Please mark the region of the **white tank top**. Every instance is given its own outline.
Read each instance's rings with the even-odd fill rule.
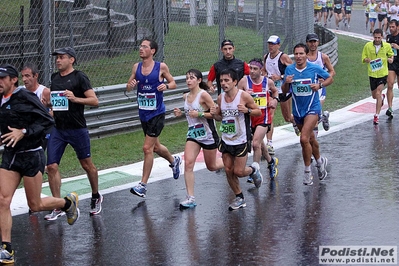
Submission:
[[[245,113],[239,112],[237,107],[241,100],[241,95],[243,92],[242,90],[238,90],[237,94],[233,101],[228,104],[225,100],[225,93],[222,94],[221,99],[221,107],[220,105],[222,116],[222,120],[220,130],[222,133],[222,140],[228,145],[238,145],[246,143],[248,141],[247,130],[247,125],[245,119]]]
[[[283,74],[280,72],[279,65],[279,61],[282,54],[282,52],[280,52],[273,58],[271,58],[270,53],[268,54],[266,59],[265,62],[265,68],[267,72],[269,78],[274,74],[280,76]],[[275,86],[278,90],[279,94],[282,93],[282,89],[281,88],[282,84],[282,80],[278,80],[274,82]]]
[[[191,110],[199,111],[200,112],[204,112],[203,108],[200,103],[201,93],[207,93],[203,90],[200,90],[191,104],[188,100],[188,94],[185,100],[184,107],[185,114],[188,122],[188,127],[187,138],[193,139],[197,141],[206,145],[210,145],[215,143],[215,140],[213,136],[213,133],[208,122],[212,120],[213,128],[215,128],[214,120],[203,117],[199,118],[200,117],[193,118],[188,115],[188,112]]]
[[[43,92],[46,87],[42,85],[39,85],[37,89],[34,92],[40,100],[42,100],[43,94]]]
[[[308,58],[307,57],[307,62],[313,63],[318,65],[322,67],[324,70],[325,68],[325,67],[322,57],[322,53],[319,51],[317,51],[317,55],[316,60],[313,61]]]

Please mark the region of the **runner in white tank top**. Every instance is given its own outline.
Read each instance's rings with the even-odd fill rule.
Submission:
[[[238,76],[236,72],[232,69],[225,69],[219,74],[221,86],[223,91],[218,97],[217,101],[219,108],[211,107],[211,113],[216,120],[222,121],[220,129],[222,133],[222,140],[219,145],[219,150],[222,154],[222,156],[228,183],[235,195],[235,199],[229,206],[229,210],[235,210],[246,206],[243,193],[240,187],[239,177],[245,177],[249,175],[253,178],[255,186],[259,188],[263,182],[263,178],[260,172],[259,164],[255,162],[250,166],[246,166],[248,155],[250,151],[250,141],[251,135],[249,121],[249,116],[260,116],[261,112],[251,95],[242,91],[237,88]]]
[[[188,124],[187,140],[185,145],[184,154],[184,173],[187,195],[185,199],[180,202],[180,209],[194,208],[196,205],[194,194],[194,167],[197,158],[202,148],[203,156],[207,169],[213,171],[223,168],[223,163],[222,158],[217,158],[217,147],[219,140],[214,120],[209,112],[211,107],[215,105],[213,99],[205,90],[209,89],[207,85],[203,80],[202,73],[196,69],[189,69],[186,74],[186,84],[190,92],[184,95],[185,102],[184,107],[184,111]],[[182,112],[179,108],[175,108],[174,111],[175,116],[181,116]]]

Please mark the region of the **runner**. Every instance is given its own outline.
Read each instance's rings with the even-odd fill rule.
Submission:
[[[399,21],[399,0],[395,0],[394,5],[391,6],[388,13],[391,15],[391,20],[395,20]]]
[[[374,31],[375,22],[376,22],[378,15],[379,9],[377,3],[376,5],[376,0],[371,0],[371,1],[367,6],[368,11],[369,9],[369,15],[370,29],[370,33],[373,33]]]
[[[342,21],[343,17],[344,8],[343,4],[343,0],[334,0],[334,12],[335,18],[336,30],[340,29],[339,28],[339,23]]]
[[[388,64],[388,68],[387,89],[387,95],[388,108],[385,114],[392,119],[393,117],[393,110],[392,108],[394,95],[393,91],[393,87],[395,82],[395,77],[399,81],[399,58],[398,54],[399,44],[399,21],[395,20],[391,20],[389,24],[390,33],[385,40],[391,45],[392,50],[394,54],[394,58],[393,62]]]
[[[189,69],[186,74],[186,82],[189,92],[184,95],[184,111],[188,124],[187,140],[185,145],[184,156],[185,165],[184,168],[184,173],[187,195],[186,199],[179,203],[181,209],[196,207],[194,192],[194,166],[197,158],[202,148],[204,158],[206,166],[209,171],[215,171],[224,167],[222,158],[217,158],[217,146],[219,142],[219,138],[217,132],[215,123],[210,112],[210,108],[215,105],[213,99],[207,92],[208,87],[203,80],[202,73],[196,69]],[[174,108],[174,112],[175,116],[182,116],[182,111],[178,108]]]
[[[369,16],[369,10],[368,6],[371,2],[371,0],[363,0],[363,5],[365,8],[366,24],[366,32],[368,28]]]
[[[249,75],[249,68],[247,64],[243,60],[238,59],[234,56],[235,46],[231,40],[224,40],[221,44],[221,50],[223,54],[223,58],[212,65],[208,74],[207,80],[207,84],[211,92],[215,91],[213,84],[213,82],[216,78],[218,96],[221,92],[221,87],[219,77],[222,70],[229,68],[233,69],[237,72],[239,80],[245,75]]]
[[[379,121],[379,114],[382,107],[384,103],[385,96],[382,91],[387,82],[388,70],[388,63],[392,64],[394,56],[394,54],[390,45],[382,41],[383,33],[381,29],[376,29],[373,33],[374,40],[369,42],[364,46],[362,54],[362,62],[368,64],[368,73],[372,98],[376,100],[376,112],[373,121],[374,125],[378,125]]]
[[[307,55],[307,62],[312,63],[319,65],[325,70],[327,70],[331,77],[335,77],[335,72],[334,68],[331,63],[330,59],[328,55],[318,51],[319,39],[317,34],[312,33],[306,36],[306,43],[309,49],[309,53]],[[325,131],[328,131],[330,127],[329,122],[329,111],[325,111],[321,113],[321,118],[316,125],[314,131],[317,138],[318,132],[318,128],[317,124],[321,121]],[[326,87],[322,87],[318,92],[319,93],[321,108],[323,107],[326,97]],[[321,83],[325,82],[321,77],[318,81]]]
[[[303,182],[304,185],[313,185],[313,176],[311,172],[311,159],[312,153],[316,160],[319,180],[323,180],[327,175],[327,157],[320,157],[319,145],[313,131],[314,126],[318,121],[321,110],[320,100],[317,94],[321,88],[329,85],[333,82],[333,78],[326,71],[316,64],[312,64],[307,62],[308,47],[301,43],[294,46],[294,58],[296,63],[289,66],[286,69],[282,90],[286,93],[292,89],[293,113],[296,123],[301,131],[300,141],[302,148],[302,152],[305,168]],[[317,77],[323,78],[323,83],[318,83]]]
[[[45,164],[45,157],[44,152],[41,146],[46,132],[54,125],[54,121],[38,98],[23,87],[18,87],[18,72],[14,66],[6,64],[0,66],[0,81],[1,99],[0,116],[1,144],[5,144],[0,167],[0,228],[1,234],[0,263],[5,264],[13,264],[15,253],[11,245],[12,218],[10,206],[14,194],[22,179],[29,208],[33,211],[51,210],[58,207],[67,213],[67,220],[70,225],[74,224],[79,217],[78,200],[78,195],[74,192],[70,193],[64,198],[47,197],[41,198],[42,180]],[[28,238],[33,236],[25,236]]]
[[[235,195],[235,199],[229,206],[229,210],[234,210],[245,207],[246,203],[239,182],[239,177],[244,177],[250,175],[254,181],[255,187],[259,188],[263,182],[263,178],[260,172],[259,163],[253,162],[251,166],[246,166],[248,155],[251,149],[251,137],[249,116],[260,116],[262,112],[249,94],[237,88],[238,76],[236,72],[232,69],[226,69],[221,71],[220,76],[220,82],[224,93],[220,94],[217,99],[218,107],[214,106],[211,107],[211,113],[216,120],[222,121],[220,129],[222,133],[221,141],[218,148],[221,153],[228,183]]]
[[[281,89],[282,81],[284,77],[285,69],[288,65],[292,64],[292,61],[288,55],[280,51],[280,38],[276,35],[271,35],[268,40],[268,47],[269,53],[265,54],[263,58],[264,62],[264,66],[263,70],[267,77],[274,81],[275,86],[278,90],[279,94],[279,99],[282,115],[286,122],[292,123],[295,132],[297,135],[301,134],[295,123],[292,115],[291,108],[290,93],[283,93]],[[271,127],[267,134],[267,141],[268,151],[271,156],[275,154],[272,141],[273,137],[274,127],[273,123],[271,123]],[[274,116],[275,108],[270,110],[272,118]]]
[[[389,0],[383,0],[379,3],[378,4],[378,19],[379,25],[378,23],[378,28],[382,29],[384,34],[387,32],[388,22],[388,12],[390,7]]]
[[[146,38],[141,41],[139,54],[142,61],[133,65],[131,77],[130,77],[126,86],[127,91],[132,91],[137,85],[137,98],[139,109],[139,115],[145,138],[143,146],[144,158],[142,177],[140,183],[130,189],[131,193],[141,197],[146,197],[148,179],[149,179],[152,170],[154,158],[154,152],[169,162],[173,172],[173,178],[178,179],[180,175],[181,156],[173,156],[166,147],[160,143],[159,138],[164,126],[165,116],[165,106],[163,100],[163,92],[168,89],[176,89],[176,84],[170,72],[168,67],[165,63],[154,61],[153,57],[156,53],[158,49],[158,44],[153,40]],[[163,82],[165,78],[168,83]]]
[[[353,0],[344,0],[344,8],[345,12],[344,19],[344,26],[349,29],[350,29],[350,25],[351,15],[352,10]]]
[[[322,8],[322,2],[319,0],[314,0],[314,19],[315,23],[317,23],[321,22]]]
[[[251,117],[251,126],[253,138],[253,162],[260,164],[262,154],[268,163],[268,166],[270,179],[274,179],[278,173],[277,164],[278,166],[278,157],[271,157],[264,142],[265,135],[270,130],[272,119],[270,112],[270,110],[276,108],[278,100],[278,90],[276,89],[272,80],[263,76],[262,75],[263,64],[262,59],[255,58],[249,61],[250,75],[245,76],[238,82],[238,89],[246,91],[251,94],[258,106],[262,112],[262,115],[258,117]],[[246,182],[253,183],[251,176]]]
[[[56,57],[56,65],[59,71],[51,75],[51,97],[55,126],[51,132],[47,149],[47,169],[50,188],[53,196],[58,198],[61,197],[61,175],[59,171],[59,165],[67,144],[71,145],[74,149],[80,164],[86,173],[90,183],[92,195],[90,207],[90,215],[100,214],[102,207],[103,196],[98,192],[98,171],[92,161],[90,147],[90,139],[84,115],[84,110],[85,106],[98,106],[98,100],[89,80],[89,78],[82,72],[74,69],[73,65],[76,63],[76,53],[74,49],[70,47],[66,47],[55,50],[52,55]],[[45,220],[55,220],[60,216],[65,214],[62,210],[54,209],[51,213],[45,216]]]

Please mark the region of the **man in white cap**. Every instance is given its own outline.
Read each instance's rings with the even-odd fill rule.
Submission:
[[[299,131],[295,124],[294,119],[291,112],[291,101],[288,100],[291,98],[291,93],[283,93],[281,87],[285,72],[285,68],[289,65],[293,63],[289,56],[281,51],[280,50],[280,40],[279,36],[275,35],[271,35],[268,40],[268,47],[269,53],[265,54],[263,58],[264,62],[264,72],[267,77],[274,81],[274,84],[278,91],[279,95],[279,100],[281,108],[282,114],[286,122],[292,123],[296,134],[299,135]],[[267,134],[267,141],[268,151],[270,155],[274,155],[274,149],[272,143],[272,139],[273,131],[274,127],[272,122],[269,132]],[[274,116],[275,109],[271,109],[272,117]]]

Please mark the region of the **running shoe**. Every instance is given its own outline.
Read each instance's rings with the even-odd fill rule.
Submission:
[[[71,201],[71,205],[67,211],[66,210],[67,221],[69,225],[72,225],[78,220],[80,213],[78,206],[79,200],[78,201],[78,196],[76,192],[71,192],[73,193],[69,193],[65,198],[70,201]]]
[[[315,166],[317,167],[319,180],[324,180],[326,178],[327,174],[328,174],[326,169],[328,161],[326,157],[323,157],[321,158],[322,162],[320,165],[318,164]]]
[[[54,209],[52,212],[44,216],[45,221],[46,220],[50,220],[49,221],[55,220],[59,217],[64,216],[66,213],[63,211],[59,209]]]
[[[270,174],[270,179],[272,179],[272,180],[276,177],[277,177],[278,174],[278,170],[277,166],[279,161],[277,157],[274,157],[268,165],[268,167]]]
[[[131,188],[130,191],[131,193],[141,197],[145,198],[146,196],[147,189],[145,184],[141,182],[139,182],[139,184]]]
[[[389,107],[386,112],[386,115],[390,117],[388,118],[391,118],[392,120],[393,116],[393,111],[391,107]]]
[[[252,177],[248,177],[247,182],[248,183],[249,183],[253,184],[254,182]]]
[[[102,209],[103,196],[100,194],[99,198],[91,198],[91,206],[90,215],[96,215],[100,213]]]
[[[378,125],[379,123],[379,117],[376,115],[374,115],[374,117],[373,121],[374,125]]]
[[[240,197],[236,197],[233,201],[229,206],[229,209],[230,211],[235,210],[237,209],[246,207],[246,203],[244,199]]]
[[[171,166],[173,173],[173,177],[174,179],[178,179],[180,175],[180,168],[181,162],[181,158],[178,154],[178,156],[174,156],[174,161],[173,165],[169,165],[170,168]]]
[[[193,208],[197,206],[196,202],[195,201],[195,197],[193,196],[189,196],[187,195],[186,199],[180,202],[180,209],[184,209]]]
[[[258,188],[260,187],[263,181],[263,177],[261,173],[260,172],[260,167],[258,163],[257,162],[253,162],[251,166],[251,167],[255,169],[255,171],[249,176],[252,177],[255,187]]]
[[[296,124],[293,124],[293,127],[296,135],[299,136],[300,136],[300,131]]]
[[[328,111],[324,111],[322,117],[322,125],[324,130],[327,131],[330,129],[329,118],[329,113]]]
[[[313,177],[311,172],[309,171],[305,171],[304,173],[303,184],[306,185],[313,185]]]
[[[14,263],[14,250],[11,251],[11,254],[10,252],[6,250],[6,246],[4,243],[0,250],[0,263],[3,264],[10,264]]]
[[[273,146],[269,145],[267,145],[267,148],[269,155],[275,155],[275,152]]]

